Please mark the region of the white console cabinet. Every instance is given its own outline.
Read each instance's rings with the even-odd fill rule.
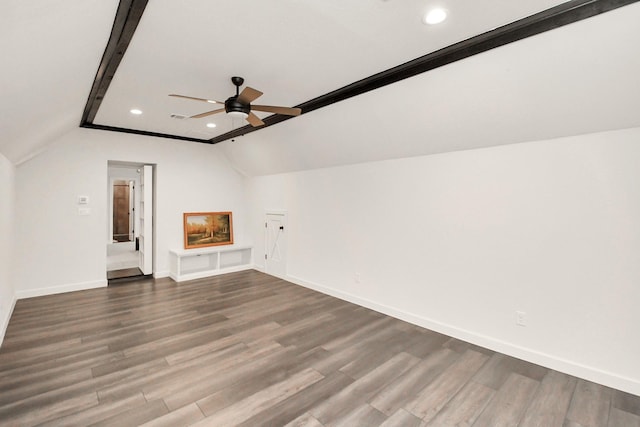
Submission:
[[[253,267],[252,250],[252,246],[234,246],[232,247],[210,247],[198,249],[180,250],[170,250],[170,277],[178,282],[249,269]]]

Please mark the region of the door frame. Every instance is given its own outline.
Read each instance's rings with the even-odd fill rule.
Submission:
[[[140,207],[141,173],[145,164],[152,167],[152,194],[151,214],[153,219],[155,219],[156,205],[156,189],[155,185],[156,179],[156,163],[150,163],[130,162],[113,160],[107,160],[108,204],[108,214],[106,227],[107,231],[107,245],[113,244],[113,185],[115,180],[121,179],[134,181],[134,201],[135,205],[134,216],[134,229],[133,242],[139,236],[140,230]],[[151,251],[147,252],[151,259],[152,271],[155,272],[156,258],[156,247],[155,240],[156,232],[155,221],[152,221],[152,243]],[[107,261],[105,257],[105,272],[107,269]],[[118,170],[122,170],[121,174]]]
[[[155,189],[155,165],[151,164],[143,164],[140,169],[140,190],[138,202],[139,214],[139,228],[138,235],[140,236],[139,259],[139,267],[143,275],[153,275],[155,264]]]
[[[136,180],[129,180],[129,237],[130,241],[135,242],[136,222],[136,211],[135,207],[137,202],[137,199],[135,193],[137,186]]]
[[[128,210],[129,214],[128,219],[128,226],[129,242],[135,242],[135,232],[136,214],[133,203],[135,203],[135,187],[137,187],[138,179],[133,177],[118,177],[110,176],[110,192],[109,196],[111,201],[109,205],[109,215],[112,219],[109,225],[109,242],[113,243],[113,235],[116,230],[115,230],[113,218],[115,213],[114,201],[115,193],[115,187],[118,185],[125,185],[123,184],[115,184],[118,182],[127,182],[127,186],[129,190],[128,203],[129,201]]]
[[[115,181],[120,180],[134,181],[135,190],[134,191],[134,197],[135,203],[138,203],[139,197],[138,193],[140,180],[139,173],[133,171],[138,169],[143,164],[109,161],[108,164],[108,210],[108,216],[109,218],[107,226],[107,242],[112,244],[113,236],[113,186]],[[138,209],[134,209],[134,229],[134,241],[138,231],[138,227],[137,227],[139,220],[138,213]],[[113,169],[121,169],[128,172],[122,172],[122,174],[113,171]]]

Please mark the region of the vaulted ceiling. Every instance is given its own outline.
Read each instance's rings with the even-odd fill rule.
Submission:
[[[81,126],[159,135],[209,143],[218,141],[236,167],[251,175],[490,146],[628,127],[640,126],[640,55],[636,54],[640,39],[640,4],[633,1],[579,1],[539,0],[522,2],[491,0],[475,1],[431,0],[261,0],[119,1],[111,0],[8,0],[0,15],[0,50],[4,58],[0,73],[0,152],[16,164],[38,153],[56,138]],[[184,118],[219,107],[207,103],[167,96],[172,93],[223,101],[234,93],[231,76],[244,76],[246,85],[264,92],[257,104],[302,106],[303,115],[255,131],[243,121],[221,113],[200,119]],[[423,14],[437,5],[447,10],[449,19],[438,25],[425,25]],[[138,25],[119,33],[124,9],[127,21]],[[281,119],[275,115],[264,121],[276,123]],[[134,108],[143,111],[139,116],[129,113]],[[117,57],[117,69],[107,62]],[[263,120],[270,114],[257,113]]]

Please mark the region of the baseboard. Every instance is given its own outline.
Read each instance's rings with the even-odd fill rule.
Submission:
[[[170,277],[170,271],[162,271],[160,272],[155,272],[153,273],[153,277],[157,279],[161,278],[165,278]]]
[[[373,310],[410,323],[498,352],[580,378],[636,395],[640,396],[640,382],[636,380],[613,373],[565,359],[532,349],[523,347],[497,339],[453,326],[419,315],[401,310],[344,292],[289,275],[285,280],[320,292]]]
[[[289,276],[285,274],[286,275],[281,275],[266,271],[266,266],[262,265],[254,265],[253,264],[252,269],[281,279],[287,281],[291,281]]]
[[[0,348],[2,344],[13,312],[16,304],[17,299],[15,295],[13,295],[11,303],[7,312],[4,319],[0,319]]]
[[[213,277],[230,273],[238,272],[248,270],[252,270],[253,266],[248,264],[228,267],[212,270],[205,270],[197,272],[183,274],[179,276],[173,273],[169,275],[174,281],[180,283],[188,281],[200,279],[209,277]]]
[[[16,291],[16,295],[17,299],[21,299],[69,292],[92,289],[106,287],[108,283],[106,279],[102,279],[102,280],[86,282],[77,283],[51,287]]]

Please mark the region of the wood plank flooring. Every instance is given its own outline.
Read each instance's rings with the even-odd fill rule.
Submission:
[[[115,270],[107,271],[107,280],[119,279],[136,277],[143,276],[142,272],[137,266],[132,268],[127,268]]]
[[[20,300],[16,305],[0,353],[0,425],[19,426],[352,426],[489,426],[640,427],[640,398],[484,349],[254,271],[247,271],[179,284],[169,279],[146,279],[119,286]]]

